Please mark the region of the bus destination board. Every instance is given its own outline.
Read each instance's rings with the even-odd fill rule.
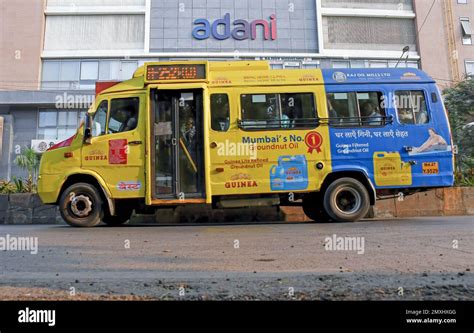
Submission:
[[[148,82],[153,81],[168,81],[177,80],[181,81],[192,80],[204,80],[206,76],[205,64],[178,64],[176,65],[147,65],[147,71],[146,76]]]

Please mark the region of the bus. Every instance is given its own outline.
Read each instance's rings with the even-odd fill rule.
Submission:
[[[95,101],[74,136],[53,146],[42,156],[37,190],[44,204],[58,205],[64,221],[74,227],[91,227],[103,222],[108,225],[119,225],[128,221],[134,210],[138,213],[154,213],[157,209],[193,204],[205,204],[217,208],[299,205],[310,219],[319,222],[352,222],[364,218],[377,200],[453,185],[453,145],[447,116],[440,93],[433,79],[421,70],[409,68],[345,69],[272,69],[267,61],[188,61],[184,62],[150,62],[137,69],[132,78],[123,82],[98,82]]]

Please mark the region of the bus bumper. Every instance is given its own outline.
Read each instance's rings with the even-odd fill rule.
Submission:
[[[57,202],[60,189],[61,188],[62,178],[60,175],[51,175],[43,174],[38,177],[38,193],[41,199],[44,204],[54,204]]]

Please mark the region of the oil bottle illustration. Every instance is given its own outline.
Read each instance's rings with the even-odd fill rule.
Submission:
[[[294,156],[280,156],[278,160],[278,165],[273,165],[270,170],[270,176],[271,190],[276,191],[287,190],[291,191],[296,190],[305,190],[308,186],[308,173],[306,157],[303,155],[296,155]]]
[[[381,186],[412,185],[412,170],[410,162],[403,162],[398,152],[375,152],[373,156],[374,172],[375,181],[376,185]]]

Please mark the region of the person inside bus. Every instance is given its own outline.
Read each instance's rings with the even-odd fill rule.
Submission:
[[[291,106],[287,112],[288,113],[282,113],[281,126],[283,128],[291,128],[295,127],[295,119],[297,119],[296,114],[295,108]]]
[[[352,116],[349,111],[350,106],[349,105],[349,100],[336,100],[334,93],[329,93],[328,96],[328,108],[329,124],[334,125],[345,126],[349,126],[354,125],[354,120]],[[345,101],[347,102],[340,102]]]
[[[131,105],[127,105],[122,108],[118,110],[117,111],[113,116],[114,120],[120,122],[120,126],[116,132],[123,132],[130,131],[136,128],[137,124],[137,110]],[[111,127],[110,125],[109,128]]]
[[[288,128],[291,124],[290,118],[285,114],[282,114],[281,120],[280,118],[279,120],[279,116],[274,105],[269,105],[271,106],[268,106],[266,111],[267,123],[267,127],[272,128],[277,128],[281,127],[284,128]]]
[[[363,104],[362,109],[362,114],[363,118],[362,119],[363,125],[374,126],[378,126],[382,125],[383,118],[381,114],[377,112],[377,109],[375,105],[370,101],[368,101]]]
[[[424,105],[420,108],[417,109],[419,110],[414,110],[416,115],[416,124],[424,124],[428,123],[428,114]]]
[[[404,124],[414,124],[414,119],[412,111],[410,108],[399,108],[398,114],[399,116],[400,122]]]
[[[229,116],[230,110],[227,95],[222,95],[226,97],[224,98],[218,95],[213,95],[211,100],[212,106],[211,105],[212,115],[211,120],[212,124],[211,128],[215,130],[226,131],[229,129],[230,124],[230,120]]]
[[[340,123],[340,118],[339,120],[338,115],[332,104],[331,99],[334,98],[334,94],[328,94],[327,102],[328,108],[329,124],[332,125],[336,125]]]
[[[182,137],[185,143],[187,149],[190,155],[194,162],[196,161],[196,149],[197,145],[196,136],[196,130],[195,123],[193,117],[189,117],[185,122],[182,131]]]
[[[414,147],[412,151],[414,153],[418,153],[434,151],[446,151],[448,147],[446,140],[440,135],[436,133],[436,131],[432,128],[428,129],[429,137],[425,143],[419,147]]]

